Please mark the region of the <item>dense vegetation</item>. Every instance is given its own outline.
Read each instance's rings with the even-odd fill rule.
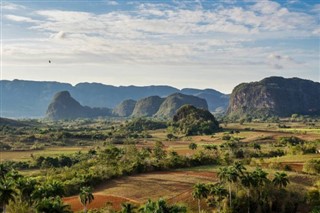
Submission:
[[[319,208],[320,188],[320,164],[318,152],[320,147],[319,134],[319,124],[315,119],[305,122],[295,117],[293,122],[280,120],[283,127],[279,127],[279,123],[240,123],[234,124],[226,123],[223,130],[215,118],[209,112],[185,105],[178,112],[173,121],[168,122],[143,118],[135,118],[128,120],[91,120],[85,119],[57,121],[25,120],[21,122],[9,122],[1,127],[1,148],[5,154],[32,153],[25,159],[18,158],[4,161],[0,167],[0,197],[7,212],[70,212],[70,208],[63,202],[63,196],[78,195],[84,210],[93,199],[93,190],[121,177],[153,172],[192,168],[204,165],[214,169],[211,172],[217,175],[217,180],[199,183],[194,186],[193,195],[197,205],[195,209],[191,204],[186,202],[184,206],[176,205],[159,197],[144,203],[123,203],[120,210],[110,206],[97,210],[88,210],[94,212],[192,212],[199,211],[198,202],[201,210],[221,212],[317,212]],[[56,146],[62,151],[55,153],[45,152]],[[297,159],[302,161],[300,170],[295,167]],[[207,130],[210,121],[213,126],[212,132]],[[66,148],[76,148],[76,151],[65,152]],[[293,159],[293,164],[283,159]]]
[[[218,131],[219,129],[219,124],[213,115],[207,110],[203,109],[199,109],[191,105],[184,105],[179,109],[175,115],[174,114],[173,120],[178,127],[180,131],[188,136],[193,135],[205,134],[208,135]]]

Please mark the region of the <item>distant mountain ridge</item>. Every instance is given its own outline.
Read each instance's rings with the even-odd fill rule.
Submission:
[[[112,115],[111,110],[112,109],[104,108],[92,108],[87,106],[83,106],[77,101],[73,98],[71,96],[69,92],[67,91],[62,91],[55,94],[55,95],[52,100],[48,107],[46,114],[46,117],[54,120],[65,119],[89,118],[95,118],[100,116],[104,116],[103,117]]]
[[[243,83],[235,87],[230,97],[230,103],[227,112],[227,116],[236,118],[247,117],[258,118],[270,116],[288,117],[293,114],[310,115],[320,115],[320,83],[302,79],[296,78],[270,77],[257,82]]]
[[[2,96],[1,100],[2,108],[2,117],[43,117],[52,98],[57,92],[64,91],[69,91],[71,96],[81,104],[81,105],[91,107],[101,107],[114,108],[123,101],[126,100],[131,99],[136,101],[148,97],[153,96],[166,97],[171,94],[179,92],[184,94],[196,92],[198,94],[190,94],[204,98],[203,94],[208,96],[205,97],[208,103],[209,110],[214,112],[217,108],[221,107],[225,109],[228,104],[229,96],[214,90],[180,89],[169,86],[121,86],[119,87],[97,83],[80,83],[74,86],[70,84],[57,82],[34,81],[16,80],[10,81],[6,80],[0,80],[0,86],[2,89]],[[211,97],[217,97],[217,99],[212,102]]]

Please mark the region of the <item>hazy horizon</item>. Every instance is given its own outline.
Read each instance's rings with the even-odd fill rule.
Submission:
[[[257,81],[269,76],[296,77],[320,82],[319,45],[320,28],[318,24],[318,18],[320,11],[320,4],[315,1],[306,2],[301,0],[222,0],[216,1],[202,0],[126,1],[122,0],[66,1],[13,1],[1,1],[2,45],[1,79],[16,80],[55,81],[76,84],[82,82],[95,82],[110,85],[120,86],[133,85],[137,86],[158,85],[167,85],[179,88],[211,88],[224,93],[230,93],[238,83]]]
[[[231,94],[232,92],[232,90],[227,92],[219,90],[213,87],[178,87],[173,85],[163,84],[157,84],[139,85],[134,84],[128,85],[117,85],[99,82],[90,82],[86,81],[73,83],[63,81],[45,80],[24,79],[23,79],[0,79],[6,81],[10,81],[16,80],[23,81],[27,81],[46,82],[55,82],[69,84],[73,86],[76,86],[77,84],[86,83],[94,83],[101,84],[109,86],[122,87],[126,87],[133,86],[137,87],[156,86],[167,86],[176,88],[180,90],[185,89],[198,89],[202,90],[207,89],[213,89],[225,94]],[[268,76],[265,78],[272,77],[283,77],[281,76]],[[240,82],[243,83],[249,83],[254,81],[248,81],[246,82]],[[313,81],[312,79],[307,79],[305,80],[309,80]],[[237,86],[238,84],[233,86],[233,88]],[[255,80],[258,81],[263,80],[261,79],[259,80]],[[318,82],[320,83],[319,81],[315,81],[313,82]],[[297,77],[293,77],[291,78],[295,78]]]

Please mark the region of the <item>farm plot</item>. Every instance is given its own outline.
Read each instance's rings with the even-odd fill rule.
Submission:
[[[96,188],[94,195],[99,199],[88,208],[96,208],[105,206],[109,202],[114,203],[113,206],[117,209],[120,203],[129,201],[133,203],[142,204],[146,202],[149,199],[158,200],[160,197],[165,199],[170,203],[185,203],[189,208],[193,208],[196,201],[194,201],[191,194],[193,185],[199,182],[216,182],[218,179],[216,172],[202,171],[171,171],[167,172],[155,172],[119,178],[108,182]],[[81,206],[78,197],[70,197],[65,199],[65,202],[71,205],[73,210],[81,210]]]

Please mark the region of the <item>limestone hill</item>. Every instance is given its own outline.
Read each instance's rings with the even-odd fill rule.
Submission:
[[[269,116],[276,116],[283,117],[290,116],[295,113],[303,115],[320,115],[320,83],[297,78],[291,78],[287,79],[282,77],[269,77],[258,82],[246,83],[241,84],[235,87],[230,97],[230,103],[227,112],[228,116],[237,118],[244,117],[250,117],[257,118]]]

